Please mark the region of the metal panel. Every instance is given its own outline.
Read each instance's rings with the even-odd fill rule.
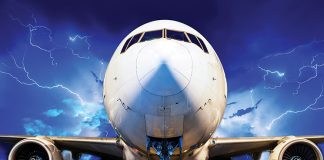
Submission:
[[[165,122],[164,126],[165,132],[164,134],[166,138],[179,137],[183,135],[183,121],[184,117],[182,116],[165,116]]]
[[[145,115],[146,123],[146,132],[147,136],[155,137],[159,137],[160,138],[164,137],[164,133],[163,126],[164,122],[164,118],[165,117],[161,116]]]
[[[167,138],[178,137],[183,135],[183,116],[161,116],[147,115],[145,116],[146,122],[146,132],[147,136],[149,136],[159,138]]]

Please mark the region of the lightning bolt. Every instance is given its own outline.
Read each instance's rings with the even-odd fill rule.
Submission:
[[[33,33],[41,29],[43,29],[47,31],[48,33],[48,37],[49,41],[53,41],[52,34],[52,30],[45,26],[41,25],[25,24],[19,19],[15,17],[10,14],[9,13],[9,18],[10,16],[11,20],[15,21],[22,26],[28,29],[29,35],[29,43],[31,46],[36,48],[48,54],[51,60],[51,64],[53,65],[57,65],[57,61],[56,63],[55,60],[52,54],[53,54],[53,51],[57,49],[55,48],[53,48],[47,49],[33,42]],[[37,24],[37,21],[34,15],[32,15],[32,17],[34,21],[35,24]]]
[[[81,105],[85,105],[86,103],[79,93],[77,93],[65,86],[61,84],[57,84],[50,86],[41,84],[31,77],[29,71],[27,70],[24,62],[25,58],[25,53],[22,59],[21,64],[19,66],[14,56],[11,55],[12,60],[16,68],[23,71],[24,72],[26,77],[29,81],[30,82],[26,82],[22,80],[21,80],[16,76],[11,73],[1,70],[0,69],[0,73],[4,74],[12,78],[22,85],[32,86],[36,86],[43,89],[54,89],[59,88],[64,90],[73,95],[80,101]]]
[[[297,88],[294,93],[294,94],[298,94],[299,92],[299,90],[303,84],[308,82],[312,80],[313,79],[317,78],[318,74],[318,70],[320,66],[321,67],[324,66],[324,64],[319,64],[315,63],[316,58],[321,55],[324,55],[322,54],[318,54],[314,56],[313,56],[311,61],[310,64],[311,65],[305,65],[299,68],[299,74],[298,78],[300,78],[302,74],[305,69],[309,68],[313,70],[314,70],[315,74],[314,76],[311,76],[306,79],[307,80],[301,81],[296,81],[297,85],[298,84]]]
[[[260,66],[257,67],[260,69],[260,70],[265,72],[265,74],[263,76],[263,80],[266,81],[267,77],[271,74],[273,74],[280,78],[283,77],[284,77],[284,81],[282,83],[281,81],[279,85],[275,85],[272,87],[265,86],[264,88],[267,89],[274,89],[282,87],[283,84],[287,82],[287,79],[283,76],[285,76],[285,73],[283,72],[281,72],[277,70],[273,71],[268,69],[266,69]]]
[[[319,110],[324,109],[324,107],[317,108],[313,108],[314,104],[315,106],[319,100],[324,96],[323,94],[324,88],[323,90],[323,86],[322,84],[322,88],[320,93],[319,96],[316,97],[313,103],[312,103],[300,110],[288,110],[272,120],[266,128],[268,130],[270,130],[275,122],[279,121],[281,119],[285,116],[289,114],[297,114],[310,110]]]
[[[278,71],[272,71],[267,69],[261,68],[263,67],[258,66],[258,68],[267,73],[263,76],[264,81],[265,79],[266,81],[266,77],[270,74],[275,74],[280,77],[282,77],[286,74],[285,73]]]
[[[324,40],[315,40],[313,41],[309,42],[311,43],[303,44],[299,45],[286,52],[281,52],[269,55],[262,58],[259,60],[269,59],[267,58],[281,56],[286,55],[290,55],[294,54],[297,49],[313,45],[314,44],[320,43],[324,42]]]
[[[311,61],[309,65],[304,65],[299,68],[299,74],[297,80],[294,81],[288,81],[285,76],[285,73],[277,70],[273,71],[269,69],[267,69],[258,65],[258,68],[265,73],[263,76],[263,80],[266,81],[268,75],[269,76],[271,74],[275,74],[278,78],[284,77],[284,81],[279,84],[272,87],[263,87],[266,89],[276,89],[282,87],[283,85],[284,84],[288,82],[292,82],[297,84],[296,90],[292,93],[294,94],[298,94],[300,89],[302,85],[314,79],[318,76],[318,68],[324,66],[324,64],[314,64],[315,61],[318,56],[324,54],[318,54],[314,56],[313,56]],[[324,40],[322,40],[316,41],[316,40],[307,44],[299,45],[296,47],[292,49],[287,52],[282,52],[266,56],[260,59],[260,61],[267,59],[271,57],[275,57],[287,55],[293,55],[297,52],[295,52],[297,49],[309,46],[316,44],[323,43],[324,41]],[[312,69],[315,71],[315,75],[313,76],[308,77],[306,80],[302,81],[300,81],[298,80],[301,76],[305,69],[307,69],[308,68]]]
[[[73,36],[69,36],[69,41],[72,42],[76,42],[78,40],[84,41],[87,45],[88,52],[90,50],[91,46],[91,45],[88,40],[91,37],[89,36],[83,36],[79,35],[75,35]],[[77,58],[85,59],[89,59],[90,57],[81,56],[80,54],[75,53],[74,49],[72,48],[68,48],[71,50],[72,54],[73,55],[79,57]],[[67,43],[67,49],[69,44],[70,43]]]
[[[282,87],[283,84],[289,82],[298,84],[293,94],[299,94],[299,91],[302,85],[314,79],[318,78],[318,70],[319,68],[324,66],[324,63],[320,63],[316,62],[316,61],[319,56],[323,56],[324,54],[317,54],[313,56],[309,64],[300,66],[298,69],[298,76],[296,80],[288,81],[285,77],[285,81],[273,87],[265,87],[265,89],[274,89]],[[270,130],[275,123],[280,120],[286,116],[290,114],[297,114],[305,112],[311,110],[323,110],[324,108],[324,107],[314,108],[314,107],[323,96],[323,86],[322,84],[322,89],[319,95],[314,99],[313,103],[310,104],[306,106],[299,110],[288,110],[271,120],[271,122],[267,125],[266,130]],[[276,57],[286,55],[293,55],[295,54],[297,49],[310,46],[315,44],[324,43],[324,39],[319,41],[313,41],[307,44],[301,45],[298,46],[288,51],[289,52],[277,53],[263,58],[260,60],[264,60],[271,57]],[[278,77],[284,77],[285,73],[275,70],[275,71],[258,66],[259,69],[265,73],[263,76],[263,80],[266,81],[268,75],[273,74]],[[301,79],[304,73],[305,73],[310,70],[315,72],[304,79]]]
[[[88,51],[89,50],[91,46],[89,42],[88,43],[88,38],[91,36],[86,36],[74,35],[76,36],[71,36],[70,35],[69,40],[73,42],[77,40],[77,39],[84,40],[86,43],[88,47]]]
[[[39,23],[33,13],[32,16],[31,16],[34,22],[34,24],[30,23],[27,24],[22,22],[19,18],[17,18],[10,14],[8,14],[11,19],[11,20],[16,22],[20,25],[28,29],[29,35],[29,45],[38,49],[48,54],[50,59],[51,59],[51,63],[53,66],[58,64],[53,56],[54,51],[63,47],[58,47],[62,45],[60,45],[54,44],[55,47],[50,48],[46,48],[34,42],[33,38],[35,33],[39,31],[44,30],[47,32],[48,40],[53,43],[52,31],[49,27],[42,25],[36,25]],[[72,55],[77,57],[81,59],[88,59],[91,57],[86,57],[82,56],[79,54],[75,53],[75,51],[73,48],[69,48],[68,45],[68,44],[72,42],[77,42],[75,41],[80,40],[86,43],[88,51],[90,50],[91,46],[91,45],[88,40],[91,36],[87,36],[75,35],[74,36],[70,36],[68,37],[68,41],[66,44],[65,48],[70,50]]]
[[[110,134],[108,129],[105,133],[100,127],[100,121],[107,117],[99,117],[99,120],[91,118],[89,119],[90,115],[96,117],[98,113],[92,113],[102,107],[102,100],[101,95],[97,96],[96,91],[93,97],[82,97],[83,93],[70,87],[65,85],[61,82],[47,83],[40,81],[37,77],[33,76],[33,71],[27,60],[28,56],[26,54],[27,48],[38,52],[42,55],[45,55],[47,59],[44,61],[53,66],[56,66],[60,63],[56,53],[60,53],[62,51],[73,57],[83,59],[90,59],[90,54],[88,58],[80,54],[83,53],[89,52],[92,47],[90,41],[91,36],[80,34],[67,34],[63,40],[56,38],[55,33],[56,33],[55,29],[39,21],[33,13],[30,20],[26,21],[21,17],[15,17],[16,15],[7,14],[8,18],[7,19],[22,30],[25,34],[24,38],[27,39],[22,43],[26,45],[24,54],[20,56],[16,56],[16,54],[8,55],[9,61],[0,62],[0,73],[1,75],[19,86],[29,86],[33,88],[47,90],[50,92],[60,91],[74,100],[65,104],[74,107],[72,112],[79,113],[78,118],[82,118],[81,122],[75,126],[77,130],[73,129],[70,134],[80,134],[84,128],[102,132],[106,137]],[[101,78],[105,68],[104,63],[101,59],[99,65],[95,64],[96,69],[100,69],[100,73],[99,78]],[[50,129],[47,130],[57,129],[50,125]],[[78,49],[79,44],[83,47]],[[85,123],[89,123],[88,127]],[[58,134],[58,132],[52,132]]]
[[[28,39],[29,45],[42,51],[48,54],[50,59],[51,59],[51,65],[58,65],[53,56],[53,52],[59,48],[57,44],[55,44],[55,47],[50,48],[46,48],[35,42],[33,38],[36,32],[41,32],[39,31],[46,32],[47,39],[51,42],[53,42],[52,31],[49,27],[42,25],[38,25],[38,23],[37,19],[33,13],[31,16],[32,20],[33,18],[33,23],[25,23],[20,19],[8,13],[8,17],[9,16],[11,20],[16,22],[21,26],[27,28],[29,35],[28,34]],[[33,78],[30,76],[30,72],[26,69],[24,61],[25,59],[25,52],[24,55],[22,59],[21,65],[18,65],[18,64],[14,56],[11,55],[11,57],[15,67],[20,70],[24,72],[26,77],[29,81],[25,81],[20,79],[12,73],[4,71],[5,70],[0,70],[0,73],[4,74],[11,77],[12,78],[22,85],[35,86],[36,86],[43,89],[57,89],[59,88],[64,90],[76,97],[80,102],[83,106],[87,103],[86,102],[82,97],[81,95],[67,87],[62,84],[48,85],[44,85],[38,82]],[[91,45],[88,40],[91,37],[89,36],[73,35],[75,36],[70,36],[69,35],[67,44],[70,42],[74,42],[79,40],[84,42],[87,46],[87,49],[90,50],[91,46]],[[73,51],[75,50],[67,46],[64,48],[70,49],[73,55],[79,58],[85,59],[89,59],[89,57],[83,57]],[[4,63],[1,63],[3,66],[8,67],[8,65]]]

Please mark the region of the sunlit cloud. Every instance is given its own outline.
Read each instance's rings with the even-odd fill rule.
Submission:
[[[63,113],[64,111],[61,109],[50,109],[45,112],[42,113],[48,117],[57,117]]]

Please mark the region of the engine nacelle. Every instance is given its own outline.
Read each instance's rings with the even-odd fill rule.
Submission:
[[[11,160],[17,160],[21,159],[28,160],[62,160],[61,152],[57,148],[54,144],[54,142],[49,139],[45,137],[36,137],[34,138],[28,138],[21,141],[16,144],[11,150],[8,159]]]
[[[291,136],[293,137],[286,137],[279,141],[278,145],[272,150],[270,156],[269,160],[323,160],[321,151],[320,150],[316,144],[306,139],[298,138]]]

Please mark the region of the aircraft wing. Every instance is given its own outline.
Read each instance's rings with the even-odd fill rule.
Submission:
[[[50,141],[54,143],[55,147],[56,147],[60,150],[69,150],[76,153],[87,153],[95,155],[97,155],[106,159],[114,160],[118,160],[122,159],[123,156],[122,147],[119,143],[119,140],[115,138],[101,138],[79,137],[49,137],[21,136],[14,136],[0,135],[0,142],[14,145],[25,139],[30,139],[35,138],[41,140]]]
[[[291,136],[289,137],[253,137],[231,138],[213,138],[210,140],[209,151],[209,157],[212,158],[218,157],[222,158],[231,157],[236,155],[249,154],[260,156],[262,152],[263,151],[272,150],[281,143],[285,143],[287,144],[291,142],[304,142],[308,143],[308,142],[316,144],[319,143],[323,143],[324,141],[324,136]]]
[[[214,138],[210,139],[208,148],[209,150],[209,155],[210,159],[225,159],[237,155],[247,154],[251,154],[256,157],[260,157],[262,151],[273,150],[281,144],[297,142],[309,143],[313,143],[315,144],[324,142],[324,136],[301,136],[297,137],[292,136],[288,137],[253,137],[231,138]],[[40,141],[48,141],[52,143],[60,150],[69,150],[75,153],[87,153],[97,155],[105,159],[114,160],[119,160],[123,158],[123,148],[118,139],[114,138],[101,138],[79,137],[47,137],[38,136],[40,137],[30,136],[14,136],[0,135],[0,142],[15,145],[25,140],[32,139],[36,139]]]

